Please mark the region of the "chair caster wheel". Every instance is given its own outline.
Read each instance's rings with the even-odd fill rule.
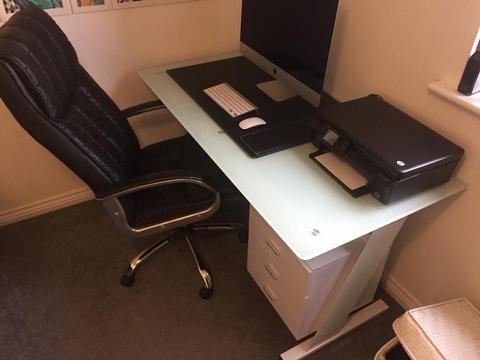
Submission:
[[[120,282],[123,286],[128,287],[134,286],[133,285],[135,281],[135,273],[129,268],[128,268],[125,274],[121,277]]]
[[[248,230],[244,229],[240,229],[238,233],[238,237],[240,242],[243,243],[247,243],[248,241]]]
[[[199,291],[199,295],[202,299],[207,300],[211,298],[213,294],[213,288],[207,289],[209,288],[202,287]]]

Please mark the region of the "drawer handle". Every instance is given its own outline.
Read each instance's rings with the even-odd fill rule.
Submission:
[[[277,272],[274,268],[270,263],[268,263],[265,265],[264,266],[266,270],[274,280],[278,280],[279,278],[279,276]]]
[[[267,240],[266,243],[266,244],[271,250],[275,255],[280,256],[280,252],[271,242]]]
[[[269,300],[273,302],[275,301],[277,297],[275,293],[270,288],[268,285],[262,285],[262,288],[264,292],[269,299]]]

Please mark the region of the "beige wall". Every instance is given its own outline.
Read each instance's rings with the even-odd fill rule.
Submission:
[[[72,15],[54,17],[57,22],[67,34],[76,49],[82,64],[106,91],[110,94],[121,108],[155,98],[135,73],[138,69],[151,66],[234,51],[238,49],[240,10],[240,0],[202,0],[194,2]],[[0,101],[0,211],[0,223],[20,219],[30,214],[29,209],[37,211],[51,208],[49,204],[66,204],[58,199],[67,198],[75,202],[81,194],[85,194],[85,185],[62,164],[33,140],[20,128]],[[150,142],[167,130],[171,133],[179,131],[178,126],[164,113],[159,119],[150,117],[136,120],[134,124],[142,136],[142,143]]]
[[[456,199],[442,204],[411,217],[407,222],[396,241],[387,266],[388,279],[393,280],[410,294],[413,301],[425,304],[465,295],[480,307],[480,243],[479,239],[480,213],[480,119],[449,104],[429,93],[426,88],[427,83],[437,80],[444,79],[456,86],[480,23],[480,2],[467,0],[450,1],[424,0],[420,1],[342,0],[325,88],[341,101],[374,93],[381,94],[385,99],[423,122],[465,148],[466,155],[458,176],[467,183],[468,191]]]

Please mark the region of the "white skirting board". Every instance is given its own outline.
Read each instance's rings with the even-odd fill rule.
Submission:
[[[422,306],[423,304],[414,296],[402,285],[390,274],[384,273],[381,280],[381,284],[384,290],[398,303],[406,310]]]
[[[93,194],[89,188],[81,188],[34,202],[1,212],[0,213],[0,226],[2,226],[44,214],[58,209],[77,204],[94,198]]]

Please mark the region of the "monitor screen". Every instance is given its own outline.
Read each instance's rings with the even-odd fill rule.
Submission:
[[[338,4],[338,0],[243,0],[241,28],[241,42],[276,66],[319,94],[322,90]],[[275,67],[272,75],[276,74]]]

